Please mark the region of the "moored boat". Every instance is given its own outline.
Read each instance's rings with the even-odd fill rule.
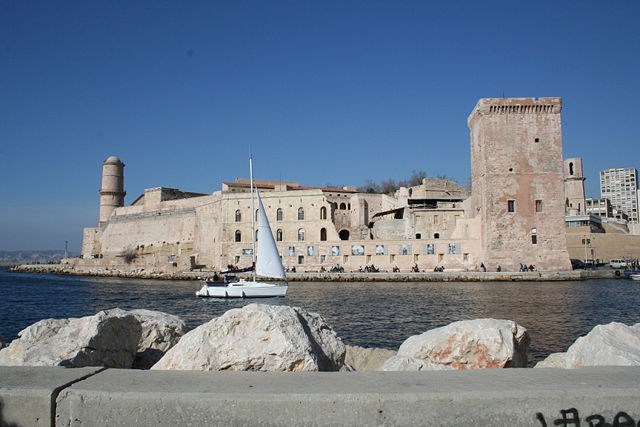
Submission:
[[[257,223],[257,240],[256,238],[254,217],[252,214],[252,219],[253,263],[252,280],[237,279],[228,276],[223,279],[219,278],[212,281],[204,281],[201,289],[196,292],[196,296],[203,297],[233,298],[256,297],[285,297],[288,289],[285,272],[269,223],[266,213],[258,192],[253,183],[252,159],[250,157],[250,170],[252,209],[255,198],[258,202]],[[276,284],[258,281],[257,276],[285,282]]]

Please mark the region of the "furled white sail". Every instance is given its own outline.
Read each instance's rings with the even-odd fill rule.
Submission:
[[[258,219],[257,244],[256,273],[258,276],[274,278],[284,280],[286,279],[284,270],[275,241],[273,237],[267,217],[257,189],[255,189],[258,202]]]

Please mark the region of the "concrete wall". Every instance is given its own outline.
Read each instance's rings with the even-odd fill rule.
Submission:
[[[586,230],[583,232],[574,232],[566,234],[567,246],[571,259],[598,259],[602,262],[608,262],[612,259],[640,259],[640,236],[636,235],[613,234],[607,233],[590,233]],[[588,239],[588,243],[583,243],[583,239]]]
[[[422,425],[457,426],[463,425],[512,426],[590,425],[600,421],[608,425],[635,425],[640,419],[640,370],[636,367],[599,367],[570,370],[550,369],[492,369],[473,371],[310,373],[278,373],[104,370],[92,369],[0,367],[0,425],[68,426],[91,425],[129,426],[166,426],[187,425],[238,426],[269,425],[273,426]]]

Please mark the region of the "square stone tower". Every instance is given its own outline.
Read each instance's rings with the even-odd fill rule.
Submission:
[[[518,270],[520,263],[535,265],[538,270],[571,270],[566,244],[564,214],[565,216],[561,122],[560,114],[562,106],[561,98],[494,98],[480,99],[468,119],[471,143],[472,181],[472,208],[480,218],[481,226],[479,262],[483,262],[490,270],[499,265],[505,270]]]
[[[582,158],[570,158],[564,160],[565,192],[566,200],[565,204],[566,208],[566,213],[569,215],[586,215],[586,204],[584,186],[585,177],[583,175]]]

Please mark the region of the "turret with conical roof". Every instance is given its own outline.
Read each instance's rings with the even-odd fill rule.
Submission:
[[[125,166],[117,156],[110,156],[103,162],[102,177],[102,184],[99,192],[100,196],[100,201],[99,224],[101,228],[104,225],[115,208],[124,206],[124,198],[126,194],[124,190],[124,175],[123,171]]]

